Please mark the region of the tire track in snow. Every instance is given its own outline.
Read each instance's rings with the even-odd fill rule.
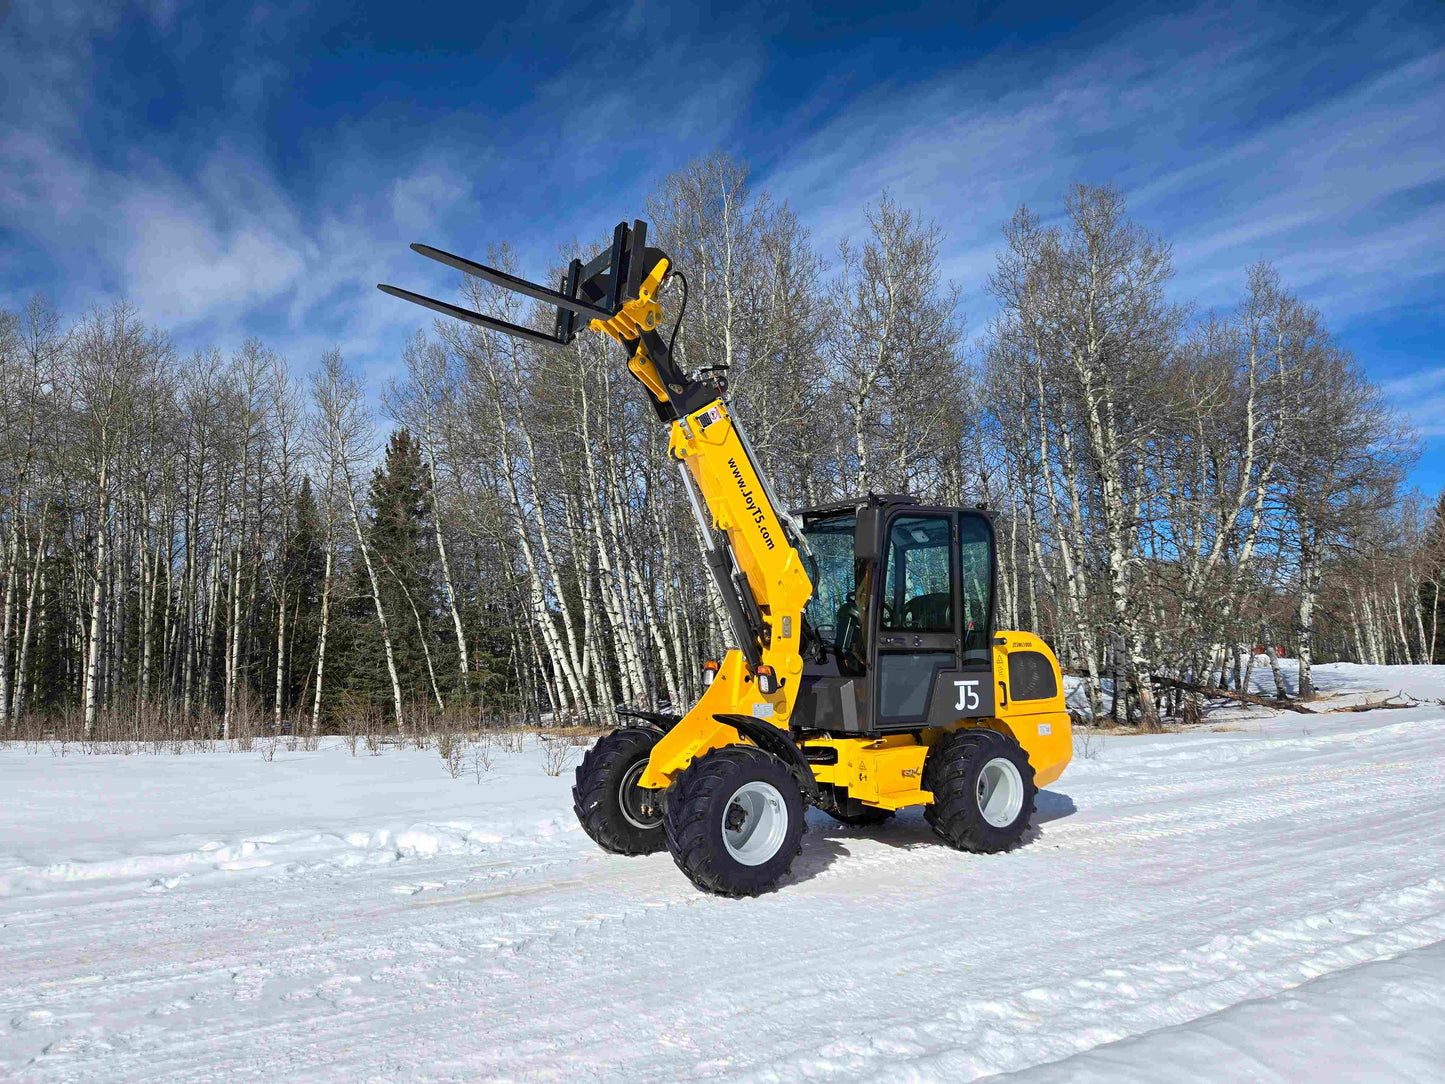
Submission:
[[[1421,826],[1441,807],[1441,744],[1415,729],[1388,741],[1294,748],[1277,763],[1199,756],[1196,771],[1152,774],[1151,755],[1122,758],[1131,773],[1157,785],[1119,785],[1097,771],[1063,782],[1079,812],[1043,823],[1035,843],[1007,856],[967,856],[943,849],[916,815],[861,833],[814,820],[793,882],[759,901],[719,901],[694,893],[665,857],[610,859],[584,847],[522,848],[489,879],[476,879],[476,855],[444,855],[333,873],[236,872],[187,883],[174,895],[114,897],[78,908],[73,903],[117,890],[102,884],[67,897],[48,926],[35,898],[26,899],[25,972],[48,982],[42,1007],[16,986],[0,992],[0,1026],[40,1060],[14,1067],[21,1079],[414,1079],[804,1079],[829,1076],[950,1081],[1023,1066],[1204,1014],[1358,962],[1445,937],[1441,843]],[[443,887],[399,898],[423,881]]]
[[[1403,889],[1392,889],[1357,905],[1304,915],[1283,925],[1218,936],[1158,960],[1113,967],[1075,978],[1063,987],[1033,987],[1004,1000],[978,1000],[949,1011],[943,1017],[960,1027],[941,1050],[879,1072],[860,1065],[859,1079],[898,1081],[966,1080],[1062,1058],[1104,1043],[1193,1020],[1249,999],[1275,994],[1336,971],[1445,941],[1445,881],[1434,878]],[[979,1051],[999,1051],[993,1059],[980,1058]],[[1008,1032],[1007,1044],[995,1041],[996,1033]]]

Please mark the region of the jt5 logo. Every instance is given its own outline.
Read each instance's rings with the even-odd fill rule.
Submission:
[[[978,691],[980,680],[955,680],[954,684],[958,692],[958,700],[954,710],[970,710],[978,708],[980,703]]]

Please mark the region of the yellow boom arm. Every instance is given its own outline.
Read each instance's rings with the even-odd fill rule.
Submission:
[[[729,651],[700,700],[659,742],[639,783],[643,788],[666,788],[676,774],[704,752],[743,740],[738,728],[717,718],[730,715],[767,722],[786,734],[804,669],[800,646],[803,608],[814,590],[795,544],[737,419],[720,393],[700,408],[672,419],[668,453],[678,461],[709,559],[742,646]],[[591,327],[634,349],[628,368],[661,405],[672,401],[643,333],[659,322],[655,289],[666,269],[665,260],[649,274],[637,300],[625,304],[613,321],[593,320]]]

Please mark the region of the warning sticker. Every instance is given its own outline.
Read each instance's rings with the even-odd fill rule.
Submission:
[[[774,716],[774,706],[770,703],[757,703],[752,706],[752,717],[769,719]]]
[[[1043,736],[1050,735],[1052,731],[1052,726],[1048,723],[1040,723],[1038,726],[1038,735]]]

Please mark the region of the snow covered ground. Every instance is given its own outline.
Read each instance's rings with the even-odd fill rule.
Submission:
[[[352,756],[337,742],[317,752],[107,756],[0,751],[0,1078],[24,1081],[967,1080],[1003,1072],[1016,1081],[1442,1081],[1445,1067],[1445,707],[1430,702],[1410,709],[1312,715],[1231,709],[1190,734],[1098,739],[1042,797],[1029,844],[1008,856],[965,856],[937,845],[916,812],[877,829],[848,829],[815,812],[791,881],[763,899],[730,902],[698,894],[664,855],[633,859],[603,855],[574,826],[569,777],[548,778],[535,741],[521,754],[497,753],[487,778],[450,778],[435,751]],[[1326,689],[1445,697],[1445,667],[1323,668]]]

